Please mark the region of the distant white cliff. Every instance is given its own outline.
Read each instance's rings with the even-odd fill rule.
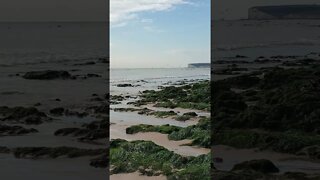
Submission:
[[[248,18],[252,20],[262,20],[283,19],[320,19],[320,5],[283,5],[279,6],[259,6],[250,8],[248,14]]]
[[[210,68],[210,63],[191,63],[193,64],[188,64],[188,68]]]

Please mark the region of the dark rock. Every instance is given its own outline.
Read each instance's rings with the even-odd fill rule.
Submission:
[[[245,58],[249,58],[246,56],[240,55],[236,55],[235,58],[240,58],[238,59]]]
[[[188,112],[183,114],[184,115],[194,117],[198,116],[198,114],[194,112]]]
[[[44,80],[62,79],[70,79],[71,77],[71,75],[66,71],[60,71],[49,70],[45,71],[37,71],[27,72],[24,76],[23,74],[23,78],[27,79]]]
[[[78,128],[62,128],[64,129],[60,129],[56,131],[55,131],[54,135],[57,136],[65,136],[70,135],[77,136],[84,135],[89,132],[87,131],[89,130],[86,130]]]
[[[299,152],[296,154],[301,155],[305,155],[313,159],[320,159],[320,146],[318,145],[312,145],[314,146],[309,146],[304,148]]]
[[[94,97],[96,98],[92,98],[91,101],[96,101],[100,102],[105,101],[105,100],[99,97]]]
[[[91,78],[92,77],[103,77],[101,75],[89,73],[88,75],[87,73],[87,77]]]
[[[240,174],[232,172],[228,172],[222,171],[213,170],[212,175],[213,178],[214,176],[214,180],[255,180],[259,179],[259,178],[253,175]]]
[[[23,147],[19,148],[15,148],[13,151],[16,158],[25,158],[29,159],[30,158],[34,159],[45,158],[50,158],[54,159],[62,156],[66,156],[70,158],[73,158],[87,156],[97,156],[102,154],[106,152],[106,149],[82,149],[71,147]]]
[[[111,100],[118,101],[123,101],[125,98],[123,96],[119,95],[111,95],[110,98]]]
[[[7,154],[11,152],[11,150],[10,149],[6,147],[0,146],[0,153],[3,154]]]
[[[109,112],[109,105],[105,104],[101,104],[103,105],[96,106],[92,106],[87,108],[87,110],[90,110],[94,112],[92,113],[101,114],[108,114]]]
[[[262,159],[260,160],[256,160],[246,161],[242,163],[238,164],[237,164],[233,167],[232,171],[254,171],[264,173],[278,173],[279,171],[279,169],[269,160]]]
[[[131,84],[117,84],[117,87],[135,87]]]
[[[307,180],[310,178],[307,178],[307,174],[300,172],[287,172],[283,175],[286,179],[295,180]]]
[[[51,108],[50,113],[54,115],[61,116],[64,114],[65,109],[61,107],[59,107],[57,108],[52,109]]]
[[[70,135],[74,136],[79,137],[78,140],[83,141],[91,141],[99,139],[104,139],[109,137],[109,133],[108,128],[109,130],[109,125],[107,120],[104,120],[100,121],[94,121],[88,124],[85,124],[81,127],[83,128],[65,128],[57,130],[54,134],[54,135],[59,136],[66,136]]]
[[[98,61],[100,63],[109,63],[109,58],[99,58]]]
[[[28,108],[22,107],[16,107],[10,108],[5,106],[1,106],[3,107],[0,107],[0,115],[4,116],[2,117],[4,118],[0,118],[0,120],[10,122],[14,122],[26,124],[36,124],[34,125],[40,124],[44,121],[50,121],[53,119],[46,117],[48,116],[44,113],[37,110],[36,108],[32,107]]]
[[[82,118],[88,116],[88,113],[87,112],[83,112],[73,111],[66,109],[65,111],[65,115],[68,116],[76,116],[80,118]]]
[[[88,61],[90,62],[80,63],[74,64],[75,66],[88,65],[93,65],[97,64],[93,61]]]
[[[98,168],[104,168],[108,167],[109,163],[108,156],[106,155],[104,155],[98,158],[92,159],[90,163],[91,166]]]
[[[0,136],[13,136],[26,134],[39,132],[37,130],[33,128],[29,129],[24,128],[20,126],[12,126],[4,125],[0,125]]]

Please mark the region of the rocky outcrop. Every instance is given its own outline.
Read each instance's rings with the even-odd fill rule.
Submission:
[[[33,107],[25,108],[27,107],[13,107],[11,108],[6,106],[2,106],[1,108],[0,106],[0,116],[2,116],[2,118],[0,118],[0,121],[4,121],[14,123],[18,123],[31,125],[35,125],[43,123],[45,121],[50,121],[53,119],[48,117],[47,116],[45,113],[41,112],[37,109]]]
[[[45,70],[47,71],[37,71],[27,72],[24,76],[23,74],[23,78],[28,79],[41,80],[45,80],[62,79],[68,79],[72,78],[72,77],[69,72],[65,71]]]
[[[29,129],[19,126],[12,126],[4,125],[0,125],[0,136],[10,136],[21,135],[26,134],[39,132],[37,130],[33,128]]]
[[[254,171],[262,173],[278,173],[279,171],[279,170],[271,161],[263,159],[259,160],[256,160],[246,161],[242,163],[238,164],[237,164],[233,167],[232,171]]]

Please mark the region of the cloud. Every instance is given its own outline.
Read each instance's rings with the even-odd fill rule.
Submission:
[[[141,22],[144,23],[153,23],[153,20],[151,19],[141,19]]]
[[[188,0],[111,0],[110,3],[110,22],[113,27],[120,25],[118,24],[125,25],[128,21],[139,18],[137,13],[146,12],[153,12],[170,10],[171,9],[175,7],[173,6],[184,4],[189,4],[191,3],[186,1]]]
[[[143,29],[148,32],[155,33],[162,33],[166,31],[159,29],[158,29],[154,27],[150,26],[144,26]]]

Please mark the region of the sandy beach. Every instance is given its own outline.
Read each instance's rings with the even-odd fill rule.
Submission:
[[[181,75],[175,75],[169,78],[166,77],[170,74],[161,74],[156,77],[151,77],[155,75],[151,71],[149,78],[148,69],[144,72],[143,69],[131,70],[136,71],[136,75],[141,74],[141,78],[123,80],[117,77],[117,70],[111,70],[111,96],[127,96],[123,100],[111,105],[110,118],[111,125],[110,128],[110,140],[119,139],[123,139],[129,141],[134,141],[138,140],[151,141],[158,145],[163,147],[168,150],[183,156],[195,156],[204,155],[210,153],[211,149],[185,145],[191,143],[193,140],[187,139],[177,141],[169,140],[167,134],[163,134],[156,132],[147,132],[131,134],[126,134],[126,129],[132,126],[141,124],[159,126],[168,124],[173,126],[184,127],[195,125],[199,122],[199,118],[196,118],[185,121],[178,121],[172,117],[165,117],[161,118],[150,115],[141,115],[136,112],[114,111],[121,108],[126,109],[134,108],[133,109],[145,108],[154,111],[172,111],[181,115],[188,112],[195,112],[200,116],[210,116],[209,112],[200,110],[180,108],[169,108],[155,107],[153,103],[137,107],[129,103],[139,100],[140,93],[146,90],[159,90],[157,86],[169,86],[178,82],[192,80],[196,78],[195,83],[199,80],[196,76],[200,77],[205,74],[208,76],[203,76],[203,79],[208,79],[209,75],[209,69],[185,69],[181,68],[176,70],[180,71]],[[124,173],[116,174],[111,175],[111,179],[116,180],[120,180],[129,177],[135,179],[167,179],[163,176],[142,176],[137,173]],[[118,84],[127,84],[137,85],[137,87],[117,87]],[[172,70],[168,69],[164,69],[165,73]],[[160,72],[161,69],[154,69]],[[145,73],[146,77],[142,77]],[[194,74],[194,76],[190,76],[190,74]],[[144,83],[140,83],[143,79]]]
[[[107,53],[103,51],[103,30],[108,27],[103,23],[63,23],[57,25],[56,23],[10,23],[10,29],[3,28],[9,25],[5,23],[1,24],[1,36],[5,41],[1,42],[0,82],[2,85],[0,89],[0,106],[1,146],[4,150],[0,153],[2,170],[1,176],[5,179],[66,179],[70,180],[105,179],[108,174],[107,168],[89,164],[96,158],[100,158],[101,152],[96,154],[88,152],[104,149],[107,154],[107,138],[101,136],[94,138],[90,137],[94,134],[90,125],[97,124],[107,117],[107,113],[95,113],[90,107],[108,103],[104,97],[107,92],[108,84],[108,64],[102,61],[107,58]],[[69,129],[76,131],[81,129],[84,133],[76,135],[73,131],[62,135],[57,133],[64,132]],[[37,28],[37,37],[42,37],[42,41],[33,39],[35,34]],[[90,39],[82,34],[91,34]],[[19,39],[21,32],[25,35]],[[20,41],[19,45],[12,42]],[[72,34],[80,35],[75,38]],[[108,134],[107,127],[104,131]],[[76,152],[82,154],[77,156]],[[30,47],[30,42],[34,43]]]

